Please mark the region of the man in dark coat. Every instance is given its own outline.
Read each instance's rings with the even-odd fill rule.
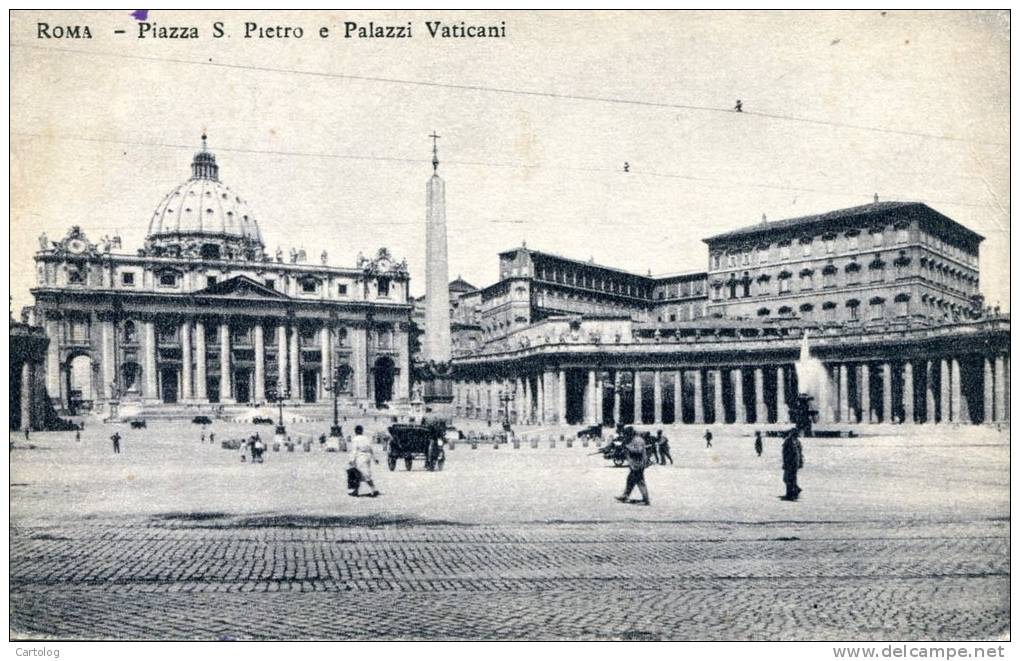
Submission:
[[[120,453],[120,442],[121,438],[120,433],[116,432],[110,437],[113,444],[113,453]]]
[[[713,436],[710,430],[706,430],[704,437],[706,441],[706,449],[712,447],[712,442]]]
[[[782,448],[783,468],[783,480],[786,486],[786,494],[783,499],[791,501],[797,500],[801,491],[797,483],[797,473],[803,466],[803,452],[797,429],[795,428],[787,432]]]
[[[626,446],[629,469],[625,490],[622,496],[616,498],[621,502],[627,502],[634,487],[637,486],[643,496],[643,505],[650,505],[650,500],[644,477],[644,472],[647,462],[647,453],[645,443],[641,435],[633,434]]]
[[[755,435],[754,449],[759,457],[762,455],[763,449],[763,444],[761,432],[756,430]]]
[[[660,463],[665,463],[666,459],[668,459],[670,464],[674,464],[670,451],[668,438],[664,436],[661,429],[658,429],[655,440],[660,458]]]

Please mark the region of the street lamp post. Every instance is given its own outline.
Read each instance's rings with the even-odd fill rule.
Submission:
[[[275,398],[278,405],[278,422],[274,433],[278,436],[282,436],[286,434],[286,430],[283,419],[283,404],[285,399],[289,396],[289,392],[285,389],[282,390],[277,387],[272,390],[270,394],[271,397]]]
[[[333,370],[331,382],[327,377],[323,376],[323,388],[333,396],[333,423],[330,432],[331,438],[338,438],[342,437],[342,429],[339,423],[339,419],[338,400],[340,391],[350,371],[350,367],[344,363],[336,366]]]

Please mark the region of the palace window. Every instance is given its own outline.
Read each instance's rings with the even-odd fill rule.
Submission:
[[[767,317],[771,314],[769,308],[762,307],[764,308],[759,308],[757,311],[757,316],[760,317]]]
[[[822,270],[823,278],[823,287],[827,288],[836,286],[836,278],[837,270],[835,266],[831,264],[826,265]]]
[[[813,288],[813,271],[810,269],[804,269],[799,273],[800,281],[800,290],[809,290]]]
[[[769,284],[770,276],[763,274],[757,278],[757,291],[760,296],[766,296],[771,293],[771,289]]]
[[[135,274],[130,272],[126,272],[121,274],[121,282],[122,286],[129,287],[133,287],[135,284]]]
[[[780,258],[785,260],[790,258],[790,241],[785,241],[780,244]]]
[[[884,239],[882,230],[872,231],[872,243],[874,247],[882,247]]]
[[[855,299],[851,299],[846,302],[846,306],[848,311],[848,319],[855,321],[859,320],[859,312],[860,302]]]
[[[846,236],[849,250],[855,250],[859,248],[858,231],[854,230],[850,232],[847,232]]]
[[[897,243],[905,243],[909,241],[909,230],[907,226],[901,226],[897,228]]]
[[[158,342],[161,344],[177,342],[177,328],[174,326],[161,326],[158,327]]]
[[[781,317],[793,317],[793,309],[788,306],[783,306],[778,309],[778,315]]]
[[[844,268],[847,276],[847,284],[852,285],[860,284],[860,272],[861,268],[858,262],[851,262]]]
[[[778,275],[779,283],[779,293],[781,294],[790,292],[790,281],[792,274],[787,271],[783,271]]]
[[[767,263],[769,258],[769,246],[763,246],[759,248],[758,255],[758,260],[760,264]]]
[[[885,299],[881,297],[874,297],[869,300],[870,310],[870,319],[881,319],[884,315],[884,309]]]
[[[802,251],[803,256],[810,256],[812,253],[812,238],[805,238],[801,239]]]
[[[873,282],[880,282],[884,280],[884,269],[885,263],[877,256],[869,265],[870,281]]]
[[[829,235],[824,236],[825,250],[826,254],[831,254],[835,252],[835,248],[836,240],[835,235]]]
[[[900,293],[894,299],[897,316],[909,316],[909,307],[910,295],[905,293]]]
[[[713,270],[721,268],[721,256],[718,254],[714,254],[712,257],[712,266]]]
[[[751,253],[749,252],[744,252],[742,257],[742,261],[743,265],[749,265],[751,260]]]
[[[807,303],[800,306],[800,311],[802,319],[806,321],[813,321],[813,315],[814,305]]]
[[[824,320],[829,321],[836,321],[836,303],[831,301],[827,301],[822,304],[823,316]]]

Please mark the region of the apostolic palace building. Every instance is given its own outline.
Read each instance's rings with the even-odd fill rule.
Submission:
[[[985,308],[979,289],[978,255],[981,236],[923,204],[877,201],[872,204],[805,217],[761,223],[708,238],[708,270],[661,277],[645,276],[521,247],[500,254],[500,280],[481,290],[459,282],[454,304],[455,411],[463,416],[528,423],[611,424],[787,423],[788,403],[799,391],[795,366],[806,335],[810,353],[824,362],[825,376],[814,398],[820,423],[971,423],[1009,420],[1009,316]]]
[[[215,156],[203,146],[191,163],[191,176],[159,201],[150,219],[144,246],[134,252],[120,250],[119,239],[91,240],[76,226],[57,242],[42,237],[36,256],[35,308],[27,313],[46,330],[45,386],[54,407],[66,413],[88,408],[101,411],[111,400],[150,407],[256,404],[283,399],[294,404],[331,400],[334,387],[346,404],[371,406],[388,402],[407,402],[409,389],[409,279],[406,263],[395,261],[385,249],[351,267],[329,266],[325,251],[309,264],[303,250],[267,255],[256,216],[243,197],[222,182]]]

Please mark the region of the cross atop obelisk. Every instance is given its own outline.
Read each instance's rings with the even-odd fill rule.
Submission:
[[[428,136],[433,139],[433,158],[432,162],[434,169],[434,174],[437,174],[437,171],[439,162],[438,158],[437,141],[441,136],[436,134],[435,130],[432,131],[434,132]]]

